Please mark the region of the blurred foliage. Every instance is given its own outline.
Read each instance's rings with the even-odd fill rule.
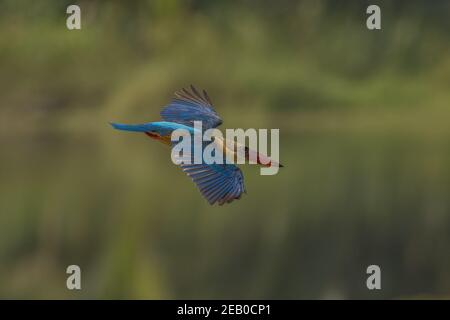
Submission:
[[[82,12],[82,31],[66,30],[66,7],[74,1],[0,1],[0,220],[0,298],[377,298],[450,297],[450,148],[450,88],[450,1],[376,1],[382,8],[382,31],[368,31],[365,24],[368,2],[304,1],[78,1]],[[171,164],[169,150],[143,136],[114,132],[107,121],[142,122],[159,120],[159,112],[175,90],[192,83],[208,91],[227,128],[281,128],[281,161],[287,166],[276,176],[260,176],[257,167],[244,167],[248,195],[225,207],[210,207],[182,171]],[[82,269],[82,291],[72,292],[65,288],[66,266],[77,263]],[[378,264],[382,269],[382,291],[370,292],[365,287],[367,265]]]

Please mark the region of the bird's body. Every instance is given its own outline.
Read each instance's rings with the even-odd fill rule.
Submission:
[[[127,131],[142,132],[151,138],[169,146],[172,145],[171,137],[174,130],[183,129],[193,135],[197,133],[203,134],[194,125],[194,121],[201,121],[205,129],[215,128],[223,122],[213,108],[210,99],[204,90],[202,95],[191,85],[191,91],[183,89],[175,93],[175,97],[168,106],[161,111],[161,115],[164,121],[147,123],[134,125],[110,123],[115,129]],[[210,204],[219,203],[219,205],[239,199],[245,191],[242,172],[236,165],[228,163],[203,163],[197,164],[193,162],[190,164],[179,164],[182,168],[192,179],[196,183],[202,194],[206,198]],[[239,147],[245,148],[247,160],[251,150],[233,141],[228,141],[219,137],[215,137],[214,142],[218,148],[222,149],[223,155],[230,156],[236,159]],[[258,164],[260,158],[269,159],[263,155],[257,154]]]

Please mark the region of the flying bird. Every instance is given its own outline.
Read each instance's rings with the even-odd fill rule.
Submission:
[[[161,110],[160,115],[163,121],[140,124],[127,124],[111,123],[112,127],[119,130],[141,132],[154,139],[172,147],[171,136],[172,132],[177,129],[184,129],[193,134],[195,134],[194,121],[201,121],[204,129],[216,128],[223,122],[214,109],[211,100],[205,90],[200,93],[192,84],[189,91],[184,88],[175,92],[174,96],[170,103]],[[204,163],[196,164],[192,160],[191,164],[183,163],[179,164],[183,171],[194,181],[204,198],[212,205],[216,203],[220,205],[231,202],[236,199],[240,199],[242,194],[246,192],[244,184],[244,178],[241,170],[234,164],[225,163],[221,164],[217,163],[208,164]],[[258,164],[265,166],[277,165],[282,166],[264,155],[252,150],[233,141],[228,141],[215,137],[214,142],[220,145],[224,152],[227,152],[236,158],[239,148],[241,146],[247,161],[251,156],[256,159]]]

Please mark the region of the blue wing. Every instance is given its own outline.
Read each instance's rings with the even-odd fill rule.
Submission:
[[[171,102],[162,110],[160,114],[163,120],[165,121],[178,123],[192,127],[194,126],[194,121],[201,121],[204,129],[214,128],[218,126],[222,123],[222,120],[215,111],[213,107],[210,99],[205,90],[203,90],[202,94],[199,92],[191,84],[191,92],[184,88],[176,92],[175,91],[175,96]]]
[[[240,199],[241,195],[245,192],[244,179],[242,172],[235,164],[225,164],[225,157],[222,164],[218,163],[214,163],[210,164],[206,163],[204,156],[202,158],[202,163],[198,164],[194,164],[194,144],[192,144],[191,150],[184,150],[178,154],[173,154],[174,158],[182,169],[196,184],[203,196],[212,205],[216,203],[222,205],[227,202],[231,202],[236,199]],[[205,148],[208,142],[203,142],[203,148]],[[178,142],[172,142],[174,146]]]
[[[196,184],[203,196],[212,205],[217,202],[222,205],[226,202],[231,202],[235,199],[240,199],[241,195],[245,191],[243,175],[240,169],[234,165],[230,164],[180,164],[183,170]]]

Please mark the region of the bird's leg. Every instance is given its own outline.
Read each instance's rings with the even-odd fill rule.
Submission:
[[[164,144],[169,145],[171,144],[171,140],[170,142],[171,136],[169,135],[165,136],[161,136],[160,134],[153,132],[145,132],[145,134],[151,138],[160,142]]]
[[[147,132],[144,133],[150,137],[150,138],[157,139],[159,136],[157,133]]]

